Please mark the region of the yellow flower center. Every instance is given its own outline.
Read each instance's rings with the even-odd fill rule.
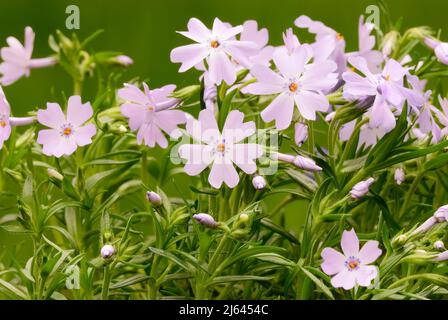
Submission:
[[[295,92],[298,88],[298,84],[294,83],[292,83],[289,85],[289,89],[291,92]]]
[[[6,123],[5,120],[1,120],[0,122],[0,126],[2,127],[6,127]]]
[[[341,40],[339,41],[344,40],[344,36],[342,34],[338,33],[337,34],[336,36],[337,40]]]
[[[220,43],[216,40],[212,40],[210,44],[212,48],[216,48],[219,47]]]
[[[223,153],[225,150],[225,144],[221,143],[217,145],[217,151]]]
[[[390,79],[390,75],[387,75],[385,78],[386,81],[389,81]]]
[[[63,133],[66,137],[67,136],[71,135],[72,131],[73,130],[69,127],[65,127],[63,131]]]
[[[349,268],[353,270],[354,269],[356,269],[358,267],[359,263],[357,260],[352,260],[354,261],[350,261],[348,264]]]
[[[150,105],[151,106],[147,106],[147,110],[150,111],[150,112],[155,110],[155,107]]]

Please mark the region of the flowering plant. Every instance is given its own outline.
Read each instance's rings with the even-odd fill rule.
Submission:
[[[235,26],[215,18],[211,27],[192,17],[181,34],[187,43],[170,51],[171,62],[180,64],[180,73],[195,69],[201,73],[196,83],[180,88],[171,83],[159,88],[139,79],[127,79],[125,70],[133,64],[132,58],[114,52],[97,52],[90,47],[97,33],[83,41],[58,31],[49,40],[52,55],[42,58],[33,57],[34,30],[26,26],[24,43],[14,37],[7,38],[7,46],[1,49],[0,82],[5,88],[30,75],[33,68],[62,67],[73,80],[73,93],[30,111],[27,117],[13,117],[16,105],[0,90],[0,200],[0,229],[23,236],[23,247],[16,246],[17,257],[0,259],[0,298],[21,299],[436,299],[445,297],[448,289],[446,241],[448,173],[448,102],[441,78],[448,76],[448,47],[428,26],[404,30],[388,24],[381,28],[361,16],[358,24],[359,50],[347,53],[344,36],[323,23],[300,15],[283,35],[284,44],[269,44],[269,31],[251,20]],[[88,101],[82,91],[88,77],[97,78],[94,100]],[[299,225],[285,223],[285,206],[295,203],[294,214],[304,222]],[[315,36],[312,42],[303,44],[296,31],[303,28]]]

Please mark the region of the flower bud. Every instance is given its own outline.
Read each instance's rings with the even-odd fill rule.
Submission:
[[[398,40],[399,34],[398,32],[394,30],[395,31],[391,31],[384,36],[382,46],[382,52],[385,57],[389,57],[391,54]]]
[[[434,52],[439,62],[443,64],[448,65],[448,43],[440,43],[434,50]]]
[[[193,218],[200,224],[206,227],[211,228],[215,228],[219,225],[218,224],[212,216],[208,214],[204,213],[201,213],[193,215]]]
[[[116,62],[122,65],[123,66],[127,67],[133,64],[134,63],[132,59],[128,56],[124,55],[120,55],[115,58]]]
[[[173,91],[172,97],[182,100],[186,100],[191,97],[198,93],[200,90],[200,85],[192,85],[185,87],[175,91],[174,93]]]
[[[151,191],[148,191],[146,194],[147,199],[153,206],[157,207],[161,205],[162,204],[162,200],[160,196],[160,195],[155,192]]]
[[[311,171],[320,171],[323,169],[322,168],[316,165],[315,161],[309,158],[304,157],[299,155],[297,155],[294,159],[293,163],[295,166],[304,170]]]
[[[244,223],[248,221],[249,221],[249,217],[248,214],[244,213],[240,214],[239,218],[240,222]]]
[[[438,222],[436,218],[433,216],[427,219],[427,220],[411,233],[411,235],[413,235],[426,232],[430,229]]]
[[[437,209],[433,216],[433,217],[437,219],[437,222],[441,222],[448,221],[448,205],[444,205]]]
[[[118,127],[118,131],[122,133],[126,133],[128,131],[127,128],[123,125],[121,125]]]
[[[325,116],[325,121],[327,122],[331,122],[336,114],[336,112],[334,111],[329,113]]]
[[[402,168],[398,168],[395,170],[394,177],[395,181],[397,185],[401,185],[405,180],[405,174],[403,169]]]
[[[294,135],[296,145],[300,147],[306,141],[308,137],[308,126],[305,124],[299,122],[295,124],[295,137]]]
[[[266,185],[266,181],[264,177],[257,174],[256,173],[253,177],[252,182],[254,188],[258,190],[264,189]]]
[[[444,249],[445,248],[444,245],[443,241],[439,240],[433,243],[435,244],[433,245],[435,249],[440,250]]]
[[[437,261],[443,261],[448,260],[448,250],[446,251],[445,251],[439,254],[438,255],[434,260]]]
[[[51,168],[48,168],[47,171],[47,173],[50,178],[54,178],[56,180],[61,181],[63,180],[63,176],[57,171]]]
[[[440,41],[432,37],[425,37],[423,40],[424,44],[429,48],[434,50],[440,43]]]
[[[358,199],[362,197],[368,193],[371,185],[375,181],[374,178],[371,177],[366,180],[360,182],[354,185],[351,191],[350,192],[350,196],[354,199]]]
[[[115,248],[111,245],[107,244],[101,248],[101,255],[103,259],[108,259],[112,257],[116,252]]]

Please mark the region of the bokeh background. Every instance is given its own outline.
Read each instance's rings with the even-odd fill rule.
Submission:
[[[347,41],[347,50],[351,51],[357,48],[357,28],[359,16],[365,12],[366,6],[377,3],[373,0],[265,0],[181,0],[162,1],[148,0],[128,0],[124,1],[110,0],[0,0],[0,46],[4,46],[6,38],[12,34],[22,41],[25,26],[30,25],[36,33],[34,57],[42,57],[51,53],[48,43],[48,36],[59,29],[65,33],[72,32],[65,29],[66,7],[71,4],[79,5],[81,19],[80,30],[75,30],[81,40],[100,28],[106,31],[91,45],[98,51],[117,51],[130,56],[136,62],[127,72],[127,78],[138,77],[149,80],[151,87],[156,87],[173,82],[179,86],[187,85],[195,82],[198,74],[193,71],[181,74],[177,72],[179,65],[172,64],[169,59],[169,54],[172,48],[187,43],[186,39],[180,35],[176,34],[175,30],[185,30],[189,17],[197,17],[210,26],[215,16],[236,25],[250,19],[258,20],[259,26],[268,28],[271,45],[281,45],[281,34],[287,27],[293,27],[293,20],[304,13],[314,19],[322,21],[344,35]],[[60,67],[48,68],[50,69],[33,70],[30,78],[25,78],[4,89],[11,104],[14,115],[22,115],[52,100],[55,92],[65,92],[70,96],[72,88],[71,81]],[[401,16],[403,29],[413,26],[428,25],[436,30],[441,29],[443,34],[448,29],[446,17],[448,10],[448,0],[386,0],[392,20],[397,22]],[[286,207],[286,225],[299,232],[304,209],[299,202]],[[13,243],[20,242],[20,239],[0,231],[0,247],[5,248]],[[96,94],[87,86],[83,100],[90,100]],[[278,199],[271,197],[273,206]],[[7,212],[0,212],[1,216]]]

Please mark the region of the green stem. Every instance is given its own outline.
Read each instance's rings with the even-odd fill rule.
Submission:
[[[400,219],[402,217],[409,206],[410,203],[413,195],[414,195],[419,183],[420,183],[422,176],[423,178],[424,171],[422,171],[417,174],[408,191],[405,197],[405,199],[402,206],[400,212],[399,210],[398,219]]]
[[[108,300],[109,293],[109,289],[111,277],[111,271],[109,265],[108,265],[104,267],[103,283],[101,295],[101,300]]]

